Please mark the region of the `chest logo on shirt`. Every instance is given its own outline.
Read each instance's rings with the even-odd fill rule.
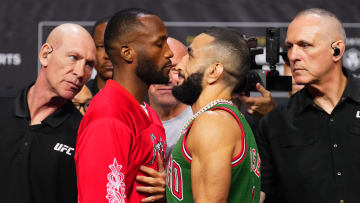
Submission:
[[[153,157],[151,161],[148,163],[151,165],[154,163],[157,155],[158,152],[164,161],[165,159],[164,145],[161,137],[159,135],[157,140],[154,134],[150,134],[153,145]]]
[[[360,118],[360,111],[357,111],[356,116],[356,118]]]
[[[70,156],[72,155],[72,151],[74,151],[74,148],[68,146],[60,143],[57,143],[54,148],[55,151],[64,152],[68,155]]]

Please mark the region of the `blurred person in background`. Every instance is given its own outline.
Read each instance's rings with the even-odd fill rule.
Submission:
[[[180,79],[178,73],[175,69],[176,66],[187,53],[187,48],[179,41],[173,38],[169,37],[167,41],[174,55],[171,59],[172,64],[172,68],[169,73],[170,80],[168,84],[158,84],[150,85],[148,93],[149,97],[150,106],[156,111],[160,118],[165,129],[167,145],[166,152],[167,161],[172,150],[180,136],[181,129],[185,123],[193,114],[190,106],[182,103],[175,98],[172,93],[172,88],[177,85]]]
[[[90,90],[93,96],[94,96],[105,86],[106,82],[108,79],[112,79],[113,70],[113,66],[109,58],[109,57],[105,51],[104,44],[104,34],[107,24],[110,19],[110,17],[104,17],[96,22],[93,28],[92,32],[92,36],[95,43],[96,49],[96,58],[97,62],[95,67],[97,74],[94,79],[89,80],[86,84],[86,85]]]

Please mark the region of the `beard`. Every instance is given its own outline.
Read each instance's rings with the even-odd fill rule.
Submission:
[[[169,63],[167,63],[161,67],[161,68],[158,72],[157,69],[158,69],[155,63],[150,59],[146,57],[139,57],[138,64],[136,71],[137,76],[142,80],[148,85],[155,84],[168,84],[169,80],[168,71],[167,65],[169,65]]]
[[[173,96],[178,100],[185,104],[190,105],[194,104],[196,102],[200,95],[202,91],[202,85],[201,85],[204,74],[204,73],[197,72],[197,73],[192,74],[186,79],[183,82],[180,86],[177,86],[173,87],[172,92]]]

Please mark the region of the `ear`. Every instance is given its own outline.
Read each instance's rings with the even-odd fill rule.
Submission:
[[[336,55],[336,54],[332,56],[333,60],[335,63],[341,60],[342,57],[345,51],[345,44],[343,40],[337,40],[339,41],[335,41],[332,45],[332,47],[333,49],[338,48],[340,51],[338,55]]]
[[[214,83],[220,78],[224,71],[224,67],[223,64],[219,63],[216,63],[214,64],[209,67],[207,75],[208,75],[207,79],[206,79],[209,84],[213,84]]]
[[[50,44],[46,43],[44,44],[43,44],[40,50],[39,55],[39,59],[42,66],[47,67],[50,55],[52,53],[53,49]]]
[[[132,47],[125,45],[123,46],[121,46],[120,53],[121,57],[126,61],[129,63],[132,63],[134,60],[135,55],[135,51]]]

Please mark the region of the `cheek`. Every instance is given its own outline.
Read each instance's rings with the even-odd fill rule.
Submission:
[[[319,53],[317,54],[309,55],[307,58],[307,62],[310,67],[311,68],[313,72],[322,72],[322,67],[326,67],[328,64],[329,60],[326,55]]]
[[[150,85],[149,90],[148,88],[148,93],[152,95],[155,94],[155,85]]]
[[[84,77],[83,83],[85,83],[87,80],[88,82],[88,80],[91,76],[92,75],[92,71],[91,70],[87,72]]]
[[[65,74],[64,68],[62,69],[61,67],[57,66],[48,66],[47,69],[47,75],[49,79],[52,83],[56,83],[62,80]]]
[[[103,60],[105,54],[105,50],[97,50],[96,53],[96,60],[98,61]]]

